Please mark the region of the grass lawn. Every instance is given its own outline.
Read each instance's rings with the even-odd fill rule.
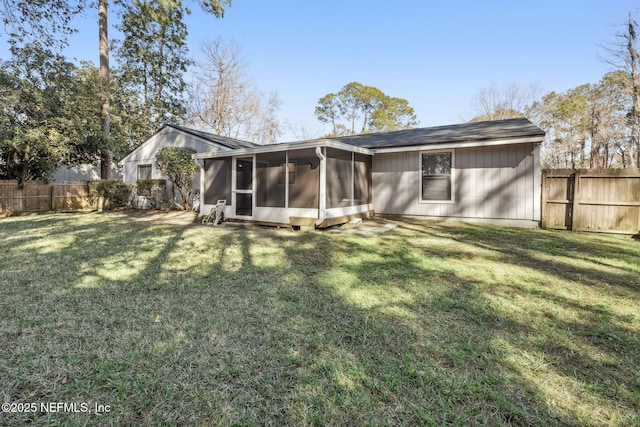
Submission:
[[[297,233],[274,229],[229,229],[132,221],[121,213],[17,216],[0,219],[0,400],[23,412],[0,413],[0,425],[494,425],[640,425],[640,241],[625,237],[405,220],[389,232],[374,237],[324,233]]]

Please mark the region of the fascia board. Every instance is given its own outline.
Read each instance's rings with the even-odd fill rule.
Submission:
[[[499,139],[476,141],[465,141],[445,143],[435,143],[420,145],[396,147],[389,147],[373,149],[374,154],[381,153],[392,153],[418,151],[423,151],[447,149],[480,147],[504,145],[528,143],[540,143],[544,140],[544,136],[535,136],[531,137],[524,137],[504,139]]]
[[[213,152],[197,153],[191,157],[196,160],[203,159],[220,157],[249,155],[282,151],[295,150],[319,147],[326,147],[364,154],[373,155],[373,151],[369,149],[339,142],[330,140],[320,140],[311,142],[289,143],[267,145],[248,149],[220,150]]]

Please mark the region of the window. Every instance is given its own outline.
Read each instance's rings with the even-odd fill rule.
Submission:
[[[137,166],[137,180],[147,180],[152,179],[152,165],[150,164],[141,164]]]
[[[421,158],[421,170],[422,174],[421,185],[421,201],[452,201],[452,179],[453,151],[444,152],[422,153]]]

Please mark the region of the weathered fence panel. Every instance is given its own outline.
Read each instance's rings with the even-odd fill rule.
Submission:
[[[26,182],[21,189],[15,181],[0,181],[0,212],[72,211],[95,209],[95,203],[91,202],[89,195],[88,181],[72,181],[45,183],[39,182]]]
[[[542,189],[542,227],[552,229],[564,229],[580,231],[635,234],[640,231],[640,169],[618,169],[614,170],[543,170]]]
[[[549,229],[561,229],[570,230],[572,222],[573,201],[575,178],[575,171],[571,170],[544,170],[542,174],[542,228]]]

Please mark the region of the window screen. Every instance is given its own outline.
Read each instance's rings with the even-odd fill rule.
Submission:
[[[231,205],[231,158],[221,158],[219,159],[205,159],[204,164],[205,173],[204,192],[204,204],[216,204],[218,200],[227,200],[227,205]]]
[[[318,200],[320,173],[320,161],[316,154],[314,149],[305,149],[301,150],[293,150],[288,152],[289,160],[289,207],[294,208],[307,208],[318,209],[319,205]]]
[[[371,179],[372,175],[371,171],[372,167],[372,157],[364,154],[354,153],[354,205],[359,205],[372,203]]]
[[[351,206],[353,205],[353,176],[352,153],[345,151],[335,149],[327,148],[327,208],[333,208]]]
[[[422,153],[422,184],[421,199],[427,201],[451,201],[451,178],[452,152],[441,152],[439,153]]]
[[[265,153],[256,155],[257,172],[257,184],[256,205],[260,207],[285,207],[285,184],[286,180],[285,173],[286,152],[277,152],[275,153]]]
[[[250,158],[240,158],[236,159],[236,190],[253,190],[252,186],[253,180],[253,158],[249,157]]]
[[[252,193],[236,193],[236,206],[235,210],[237,215],[242,216],[252,216]]]

